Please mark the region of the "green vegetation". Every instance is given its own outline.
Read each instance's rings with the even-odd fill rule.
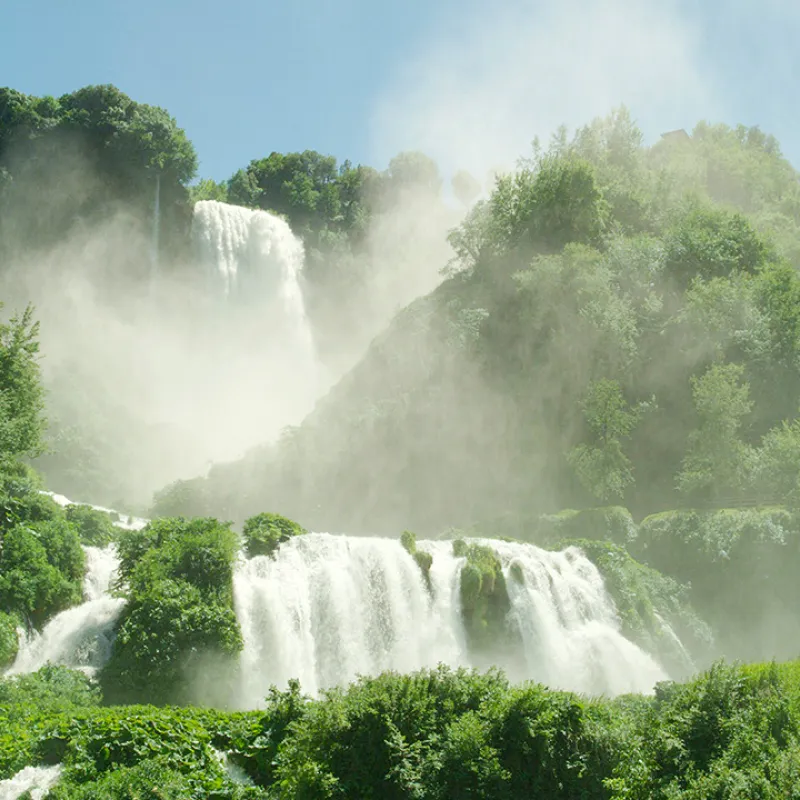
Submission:
[[[307,533],[299,524],[277,514],[269,513],[262,513],[246,520],[243,529],[245,551],[249,557],[260,555],[273,555],[280,544],[295,536]]]
[[[414,559],[421,571],[427,586],[431,590],[430,576],[430,572],[433,562],[433,557],[431,553],[417,548],[416,535],[412,532],[408,531],[404,531],[401,535],[401,543],[403,547]]]
[[[122,531],[117,544],[120,560],[120,580],[128,601],[118,624],[111,657],[100,675],[105,696],[115,702],[134,702],[144,700],[155,703],[189,702],[198,688],[193,684],[202,673],[216,702],[224,703],[233,665],[232,657],[242,648],[241,635],[233,607],[232,587],[233,563],[237,553],[238,539],[228,526],[211,519],[200,518],[191,520],[166,518],[151,522],[143,531]]]
[[[511,687],[502,675],[440,669],[403,676],[390,673],[360,680],[345,689],[329,691],[317,701],[303,696],[295,683],[285,692],[272,691],[264,711],[233,714],[197,709],[99,706],[97,692],[83,675],[58,668],[0,682],[0,779],[28,764],[64,763],[64,775],[50,797],[172,798],[197,796],[223,798],[428,798],[477,797],[498,800],[526,797],[656,800],[757,797],[769,800],[794,796],[800,771],[800,662],[739,667],[719,664],[687,684],[661,683],[653,696],[594,701],[531,684]],[[231,781],[211,749],[226,753],[229,761],[243,770],[247,783]]]
[[[461,609],[472,647],[479,651],[491,651],[493,644],[497,645],[505,631],[505,622],[509,607],[509,599],[505,579],[500,561],[496,553],[488,546],[470,543],[466,544],[461,540],[454,540],[454,555],[463,555],[466,560],[461,569],[460,586]]]
[[[800,520],[795,512],[782,508],[730,509],[715,511],[691,510],[666,512],[648,517],[640,525],[634,555],[660,571],[690,585],[690,601],[699,614],[712,625],[722,652],[732,657],[748,657],[766,652],[787,658],[796,652],[795,640],[800,631],[794,610],[800,598],[796,576],[800,567]]]
[[[636,519],[667,508],[723,506],[754,502],[793,503],[797,494],[800,325],[800,181],[774,139],[753,128],[700,124],[684,140],[670,136],[648,147],[626,111],[621,109],[533,152],[512,175],[500,176],[490,197],[473,206],[450,238],[455,255],[439,288],[405,308],[305,421],[272,446],[187,484],[182,499],[174,489],[172,513],[197,508],[243,522],[265,498],[311,526],[365,533],[411,528],[423,536],[509,515],[533,520],[569,507],[580,511],[599,503],[628,507]],[[285,212],[307,241],[332,232],[354,236],[348,215],[331,216],[347,180],[325,158],[306,153],[273,156],[248,166],[249,203]],[[412,158],[416,186],[436,187],[435,169]],[[361,172],[364,184],[391,185],[397,164],[383,177]]]
[[[115,519],[113,514],[95,509],[89,505],[69,505],[65,510],[67,521],[71,523],[78,531],[81,543],[85,545],[103,547],[114,541],[118,535],[118,530],[114,525]]]

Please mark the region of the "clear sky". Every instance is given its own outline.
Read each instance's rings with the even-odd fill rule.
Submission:
[[[28,93],[60,95],[88,84],[113,83],[137,100],[166,107],[188,134],[200,155],[200,175],[224,179],[249,161],[276,151],[312,149],[382,168],[399,149],[424,149],[449,171],[462,166],[478,172],[514,162],[535,135],[546,136],[561,122],[578,125],[624,101],[651,141],[663,130],[692,126],[699,119],[759,125],[780,139],[785,153],[800,167],[800,0],[511,0],[228,0],[211,3],[206,0],[0,0],[0,83]]]

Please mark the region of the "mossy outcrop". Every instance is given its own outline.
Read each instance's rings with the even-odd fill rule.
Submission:
[[[244,524],[243,531],[245,551],[249,557],[261,555],[273,556],[279,545],[295,536],[306,534],[307,530],[297,523],[283,516],[272,513],[260,513],[248,519]]]
[[[560,543],[559,548],[571,545],[579,547],[602,574],[606,588],[616,606],[624,635],[655,656],[674,678],[685,677],[695,671],[696,666],[706,664],[711,656],[713,644],[712,630],[696,613],[689,600],[689,588],[670,577],[636,561],[624,548],[614,543],[585,540],[568,540]]]
[[[400,541],[403,547],[414,559],[422,573],[424,579],[429,589],[431,588],[430,573],[433,561],[433,555],[427,551],[417,549],[416,534],[406,530],[401,535]]]
[[[779,506],[747,509],[695,510],[668,511],[647,517],[639,525],[639,536],[632,548],[633,554],[643,562],[689,585],[692,605],[714,627],[721,653],[729,657],[748,658],[790,657],[796,655],[800,632],[800,622],[796,610],[800,603],[800,519],[797,513]]]
[[[509,597],[500,559],[492,548],[486,545],[468,542],[458,539],[453,542],[454,555],[465,558],[460,577],[460,596],[462,613],[471,644],[477,650],[489,648],[497,641],[500,634],[505,632],[507,615],[510,606]]]

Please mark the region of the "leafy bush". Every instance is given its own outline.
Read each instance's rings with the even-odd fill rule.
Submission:
[[[80,576],[76,574],[83,555],[78,546],[78,551],[72,550],[68,533],[64,538],[58,522],[53,524],[57,527],[46,529],[42,538],[29,528],[18,525],[5,533],[0,554],[0,607],[15,613],[37,626],[42,625],[51,615],[81,601],[82,594]],[[50,560],[63,564],[70,570],[71,575],[65,575]],[[44,542],[53,541],[57,547],[52,553],[47,552]]]
[[[19,647],[17,628],[19,622],[16,617],[10,614],[0,611],[0,670],[6,667],[12,663],[16,657]]]
[[[243,529],[246,553],[250,557],[261,555],[272,555],[281,543],[288,541],[291,537],[308,533],[299,524],[277,514],[269,513],[261,513],[246,520]]]
[[[144,699],[154,703],[187,702],[203,693],[195,684],[202,674],[204,685],[217,702],[225,702],[226,687],[233,676],[231,659],[242,647],[241,635],[233,606],[232,581],[238,541],[231,528],[212,519],[163,518],[152,522],[141,531],[122,531],[117,544],[120,560],[120,582],[126,589],[129,602],[119,620],[111,657],[100,674],[105,696],[114,702],[133,702]]]
[[[216,678],[231,678],[232,663],[216,663],[219,657],[234,657],[242,647],[241,635],[233,607],[216,593],[205,593],[187,581],[166,579],[154,583],[146,590],[140,588],[132,597],[119,620],[111,657],[100,674],[104,694],[111,702],[128,703],[144,699],[157,704],[184,703],[197,698],[191,679],[203,671],[215,670]],[[206,674],[207,685],[213,685],[212,675]],[[216,687],[223,690],[224,682]]]
[[[114,526],[114,521],[111,514],[95,509],[90,506],[77,504],[66,507],[66,518],[78,531],[82,544],[91,546],[104,547],[115,540],[119,529]]]

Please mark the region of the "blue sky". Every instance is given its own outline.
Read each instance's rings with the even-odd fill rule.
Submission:
[[[195,144],[201,161],[200,175],[223,179],[250,160],[272,152],[310,148],[382,168],[398,149],[425,149],[448,171],[464,166],[476,172],[510,164],[536,134],[546,136],[560,121],[574,126],[625,101],[651,141],[663,130],[692,126],[699,118],[759,125],[779,138],[787,155],[800,167],[800,56],[795,54],[800,28],[800,3],[789,0],[715,0],[701,4],[667,0],[427,0],[296,0],[292,2],[176,0],[102,0],[0,0],[3,33],[0,51],[0,83],[33,94],[58,95],[92,83],[114,83],[137,100],[167,107]]]

